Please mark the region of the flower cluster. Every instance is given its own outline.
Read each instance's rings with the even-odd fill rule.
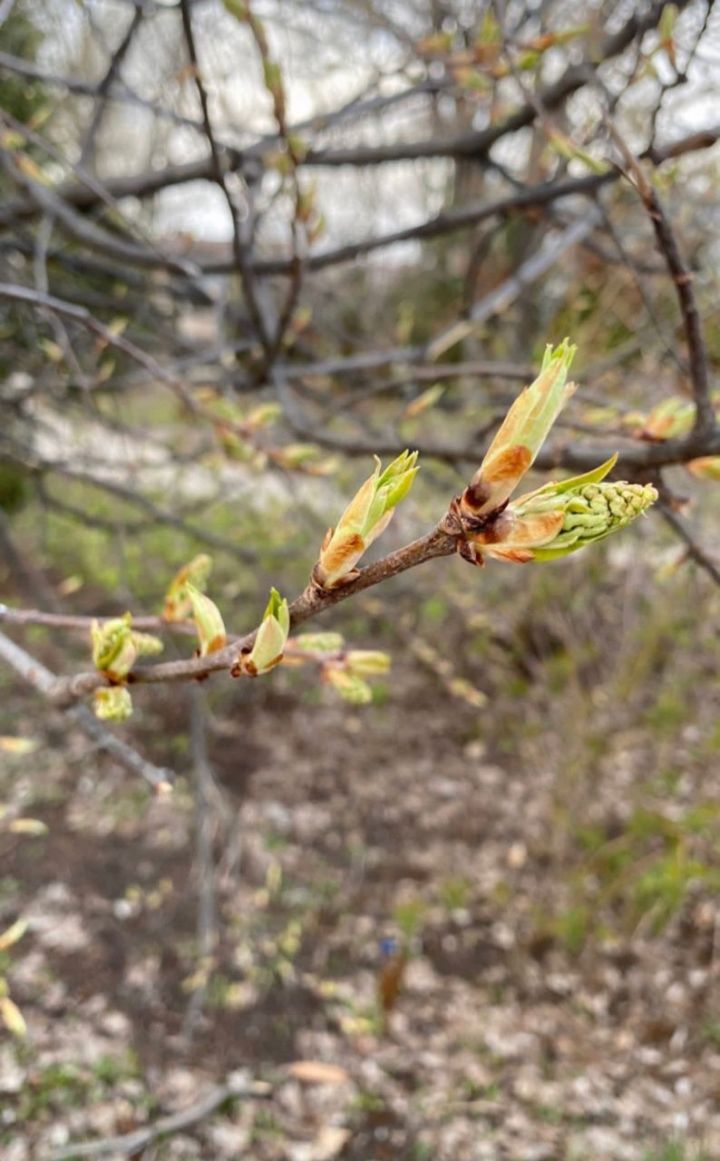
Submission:
[[[512,493],[534,460],[560,410],[575,389],[566,377],[576,349],[566,340],[554,350],[548,346],[538,378],[514,402],[473,479],[452,508],[464,532],[459,551],[474,564],[483,564],[486,557],[521,563],[558,558],[604,538],[642,514],[658,497],[653,485],[605,481],[617,462],[617,455],[588,473],[560,482],[553,482],[511,501]]]
[[[616,456],[593,471],[559,483],[551,482],[511,503],[484,529],[469,536],[468,541],[472,553],[520,563],[536,560],[556,559],[602,539],[631,522],[657,499],[657,492],[653,485],[609,482],[604,479],[614,465]]]

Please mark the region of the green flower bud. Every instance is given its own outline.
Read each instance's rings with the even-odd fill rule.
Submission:
[[[567,382],[567,375],[577,348],[566,339],[556,348],[547,346],[540,373],[534,382],[522,392],[511,406],[480,467],[460,499],[460,509],[463,514],[475,519],[485,516],[502,507],[506,502],[535,459],[561,409],[575,389],[575,385]]]
[[[365,481],[348,506],[334,530],[330,529],[323,543],[315,574],[316,580],[326,589],[335,588],[355,576],[355,566],[367,549],[386,529],[397,505],[408,493],[418,470],[416,463],[418,454],[405,451],[383,471],[380,460],[376,458],[376,467],[372,475]]]
[[[281,662],[290,627],[290,618],[287,600],[281,598],[277,590],[272,588],[262,622],[257,632],[254,644],[251,651],[240,658],[237,670],[253,677],[262,675],[268,672]]]
[[[590,543],[595,543],[628,524],[648,509],[658,499],[658,492],[652,484],[637,484],[605,482],[584,487],[568,498],[564,511],[562,527],[554,539],[546,546],[535,550],[535,560],[555,559],[575,551]]]
[[[225,646],[227,638],[223,619],[217,607],[212,600],[190,583],[186,583],[184,591],[190,603],[197,630],[200,647],[200,656],[205,656],[221,649]]]
[[[132,713],[132,701],[130,693],[125,686],[112,686],[96,690],[94,695],[93,708],[96,717],[102,720],[117,722],[122,722],[128,719]]]

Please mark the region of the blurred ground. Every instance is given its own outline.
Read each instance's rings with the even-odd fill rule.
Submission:
[[[48,1158],[71,1142],[113,1135],[191,1105],[228,1073],[270,1085],[257,1099],[229,1102],[197,1126],[154,1145],[142,1156],[189,1161],[246,1157],[258,1161],[419,1161],[692,1160],[720,1156],[720,1014],[718,1003],[717,683],[707,679],[701,700],[692,695],[711,654],[682,652],[682,607],[671,590],[640,621],[631,597],[641,582],[634,567],[593,599],[604,616],[603,649],[584,654],[581,632],[571,664],[562,640],[583,590],[553,608],[540,581],[529,586],[533,638],[523,609],[509,622],[462,633],[452,650],[462,670],[490,695],[490,708],[474,709],[445,689],[397,645],[393,683],[371,708],[337,705],[290,675],[236,690],[231,705],[210,695],[209,750],[221,797],[212,797],[220,931],[217,959],[205,977],[196,951],[197,876],[193,798],[184,780],[173,796],[157,800],[50,716],[41,730],[26,693],[3,686],[0,732],[32,736],[40,743],[34,753],[5,759],[0,798],[49,826],[47,837],[0,835],[0,928],[23,913],[31,929],[7,958],[11,990],[29,1025],[27,1044],[0,1043],[1,1153],[6,1161]],[[187,693],[146,700],[134,726],[134,740],[157,760],[172,749],[187,722]],[[375,1003],[380,941],[388,934],[407,941],[412,956],[389,1031],[383,1034]],[[201,1013],[188,1037],[187,1011],[205,987]],[[623,634],[625,653],[613,651],[614,636]],[[176,742],[175,764],[190,769]]]

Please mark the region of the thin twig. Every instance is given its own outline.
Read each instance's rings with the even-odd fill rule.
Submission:
[[[693,275],[682,257],[676,234],[656,190],[647,179],[638,161],[613,123],[607,118],[608,129],[622,155],[629,179],[641,199],[653,226],[659,251],[665,262],[674,284],[682,318],[689,359],[689,370],[696,411],[693,434],[701,437],[713,432],[716,426],[716,419],[710,392],[707,354],[693,284]]]
[[[260,1082],[235,1081],[231,1078],[224,1084],[214,1087],[200,1100],[185,1110],[160,1118],[151,1125],[126,1134],[68,1146],[49,1155],[45,1161],[75,1161],[82,1158],[90,1158],[112,1153],[122,1156],[139,1155],[150,1145],[161,1138],[186,1130],[206,1119],[225,1104],[237,1100],[268,1100],[273,1095],[270,1085]]]
[[[212,969],[218,935],[215,887],[215,869],[213,853],[213,825],[211,793],[215,784],[208,754],[206,714],[203,693],[199,687],[190,689],[190,726],[195,792],[194,801],[196,832],[196,869],[198,896],[197,919],[197,948],[200,982],[193,990],[183,1024],[183,1035],[191,1041],[195,1026],[202,1012],[207,993],[209,974]]]
[[[324,591],[312,581],[290,607],[291,627],[296,627],[357,593],[437,557],[453,555],[457,549],[459,532],[446,531],[443,522],[424,536],[359,571],[356,578],[334,589]],[[128,674],[127,684],[153,684],[194,680],[231,669],[243,651],[252,647],[257,630],[253,630],[218,651],[202,657],[139,667]],[[108,678],[100,672],[87,672],[56,679],[50,695],[55,705],[66,706],[108,684]]]
[[[74,705],[65,708],[65,715],[87,735],[95,744],[128,770],[143,777],[156,791],[162,792],[170,788],[174,780],[174,774],[170,769],[158,767],[146,760],[127,743],[114,735],[83,705]],[[40,662],[11,640],[4,634],[0,632],[0,657],[7,663],[29,684],[44,697],[50,700],[58,678]]]
[[[687,556],[695,562],[720,587],[720,568],[703,548],[699,545],[686,521],[675,512],[666,501],[661,500],[657,506],[660,513],[666,522],[685,545]]]
[[[68,629],[88,632],[94,622],[102,623],[122,614],[116,614],[92,616],[47,612],[35,609],[19,609],[0,603],[0,622],[21,626],[44,626],[50,628]],[[192,623],[180,621],[170,621],[158,616],[133,616],[132,627],[140,631],[157,632],[165,630],[177,631],[189,635],[194,635],[197,631]]]
[[[246,302],[257,335],[264,348],[270,348],[272,327],[266,317],[250,263],[251,256],[250,249],[243,237],[237,207],[227,182],[224,163],[215,136],[209,110],[209,104],[196,48],[190,0],[179,0],[184,34],[199,100],[212,162],[212,177],[222,192],[231,216],[233,252],[236,269],[241,279]]]

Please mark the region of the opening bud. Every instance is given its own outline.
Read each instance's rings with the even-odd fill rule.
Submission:
[[[91,627],[92,653],[93,662],[97,669],[106,673],[115,680],[125,677],[135,662],[138,652],[131,627],[132,615],[128,612],[121,617],[102,622],[94,621]]]
[[[389,524],[395,508],[407,496],[417,472],[417,452],[412,453],[406,450],[383,470],[380,460],[376,458],[375,471],[362,485],[344,512],[336,528],[329,530],[324,540],[314,577],[323,588],[331,589],[349,581],[356,575],[356,565],[369,546],[379,537]]]
[[[276,589],[272,588],[267,606],[252,649],[240,658],[237,668],[234,672],[246,674],[253,677],[262,675],[268,672],[281,662],[290,627],[290,618],[287,600],[282,598]]]
[[[103,720],[117,722],[123,722],[131,716],[133,707],[130,693],[125,686],[113,686],[96,690],[94,695],[93,708],[96,718]]]
[[[227,638],[223,619],[217,607],[212,600],[190,583],[186,583],[184,590],[190,603],[198,635],[200,650],[200,656],[205,656],[221,649],[225,646]]]
[[[176,621],[184,619],[190,616],[192,612],[192,605],[187,592],[187,585],[191,584],[198,592],[204,592],[212,569],[212,560],[210,556],[205,554],[199,554],[177,572],[167,591],[162,615],[165,620]]]
[[[577,348],[566,339],[558,346],[547,345],[539,376],[514,401],[480,466],[459,501],[462,514],[476,520],[502,508],[534,461],[560,411],[575,389],[575,385],[567,382],[567,376]]]

